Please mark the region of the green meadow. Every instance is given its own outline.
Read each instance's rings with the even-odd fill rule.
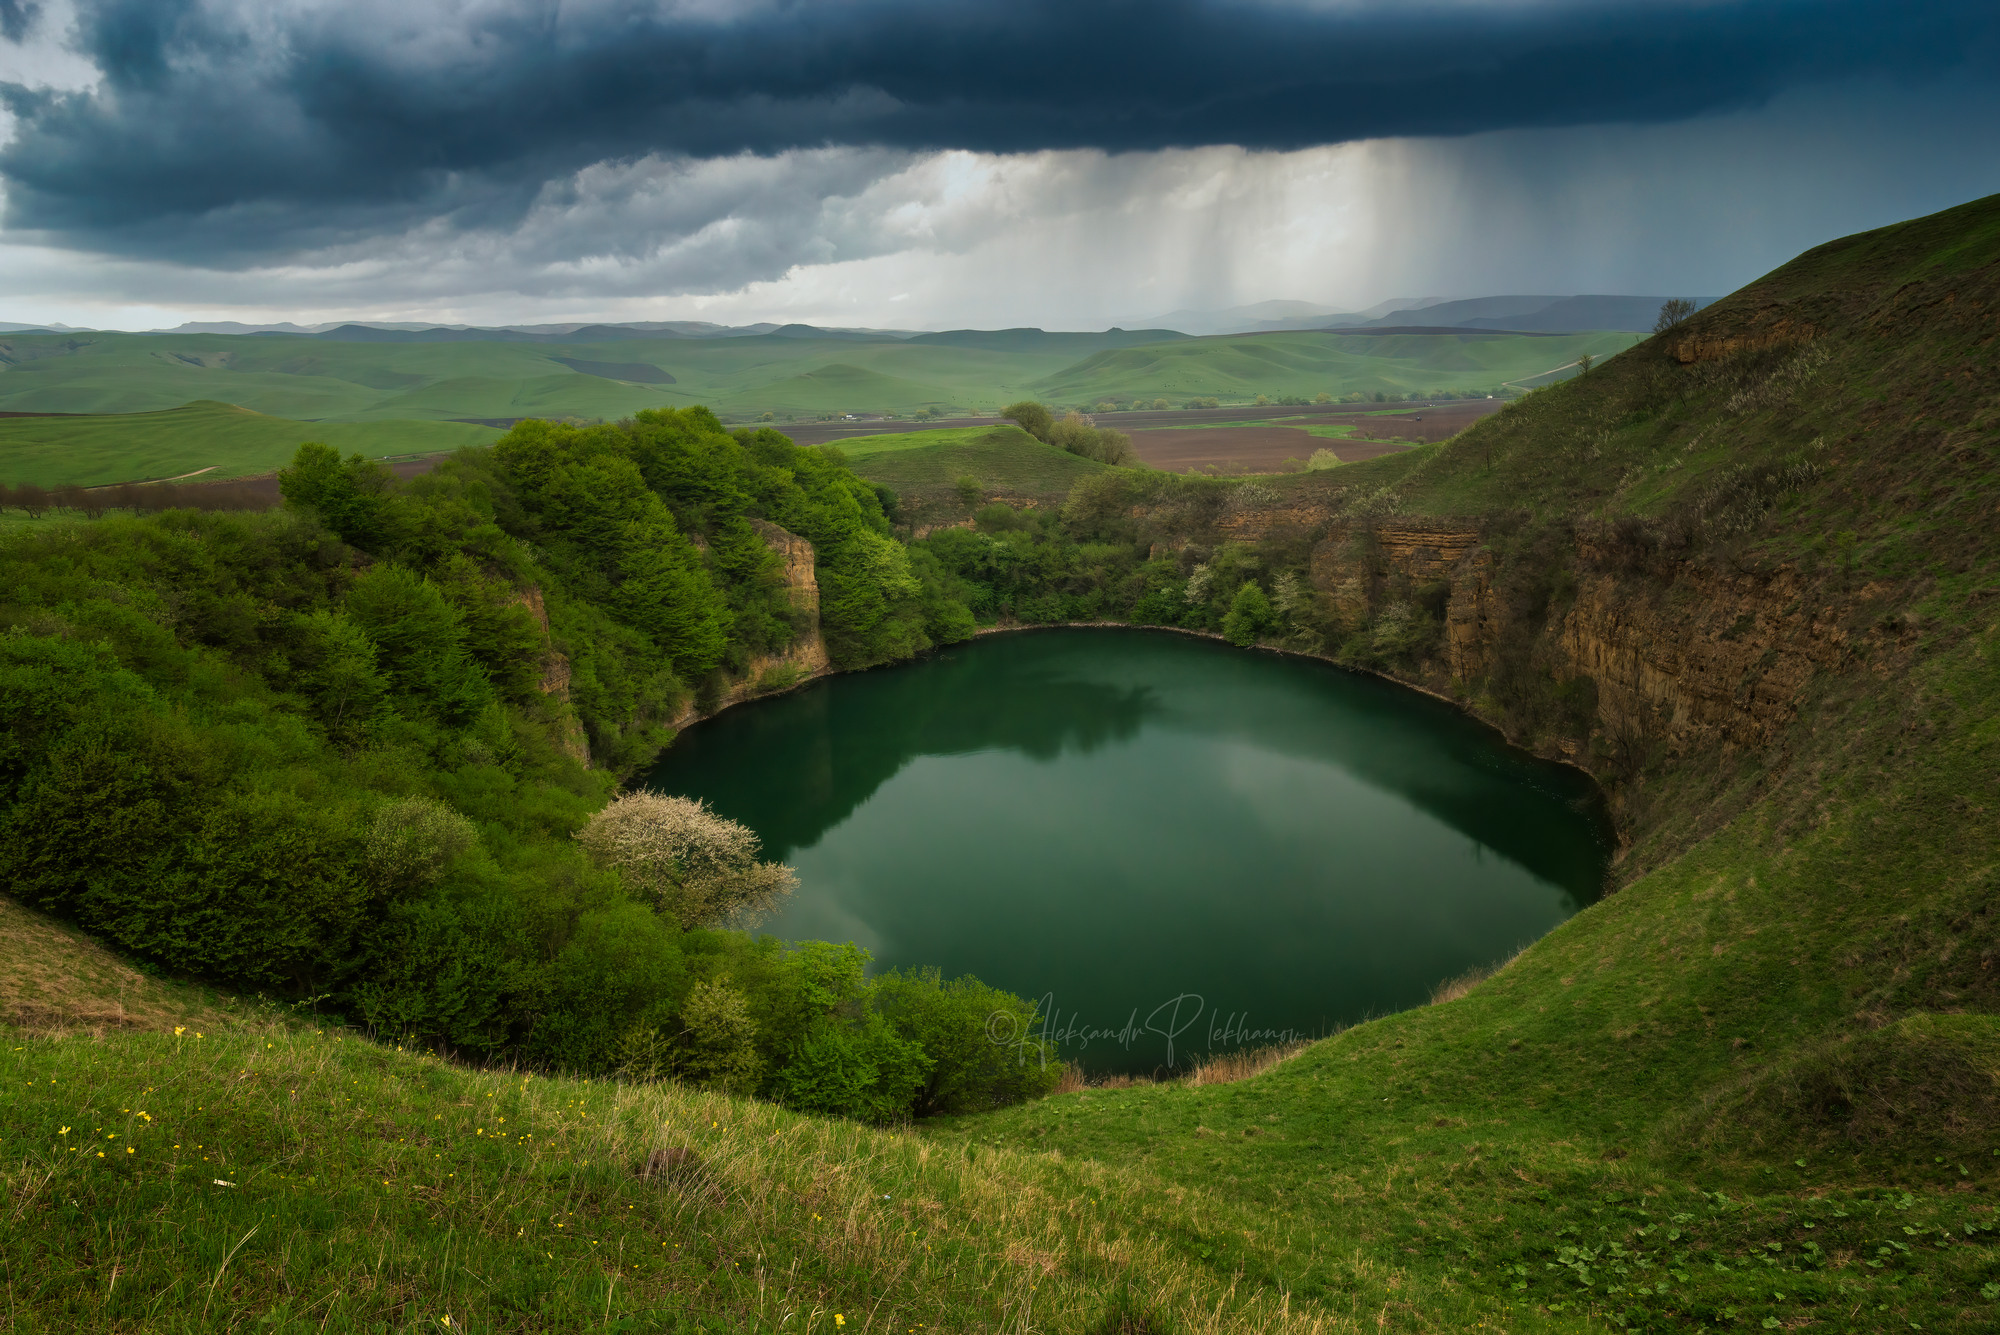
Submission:
[[[441,452],[490,442],[501,434],[491,427],[445,421],[300,422],[222,403],[199,401],[163,411],[103,415],[0,418],[0,477],[13,484],[88,485],[173,478],[198,471],[209,480],[268,473],[287,463],[300,443],[312,439],[373,458]]]
[[[1035,383],[1036,393],[1053,401],[1204,396],[1240,401],[1261,392],[1272,397],[1381,391],[1412,393],[1456,389],[1489,391],[1505,383],[1544,375],[1574,362],[1581,353],[1606,358],[1641,341],[1639,335],[1610,332],[1541,337],[1497,334],[1365,335],[1309,332],[1211,338],[1099,352]]]
[[[1109,471],[1109,466],[1042,442],[1010,423],[992,427],[952,428],[861,437],[840,441],[835,447],[858,475],[896,491],[911,517],[935,517],[933,513],[955,501],[962,479],[971,479],[981,497],[1034,499],[1058,505],[1079,479]]]
[[[1635,336],[1611,333],[1550,338],[1479,334],[1385,336],[1291,333],[1193,339],[1175,335],[1134,347],[1122,332],[959,341],[946,334],[916,338],[632,338],[593,344],[498,342],[381,343],[275,336],[89,334],[0,336],[0,411],[110,413],[155,412],[197,400],[228,402],[270,415],[311,420],[550,416],[617,418],[643,407],[705,404],[726,415],[904,412],[927,406],[992,409],[1023,396],[1083,405],[1105,398],[1206,395],[1247,402],[1256,395],[1420,391],[1474,385],[1484,388],[1556,368],[1586,350],[1602,357],[1630,345]]]

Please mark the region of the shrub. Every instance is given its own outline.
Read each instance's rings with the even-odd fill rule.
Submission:
[[[693,985],[680,1007],[678,1041],[670,1051],[669,1069],[677,1076],[699,1086],[746,1096],[757,1091],[763,1074],[763,1060],[757,1046],[757,1029],[743,994],[721,981],[702,981]]]
[[[1090,417],[1072,410],[1048,429],[1047,442],[1074,454],[1113,465],[1129,465],[1137,460],[1128,436],[1122,432],[1096,426]]]
[[[1005,420],[1012,420],[1031,435],[1045,443],[1050,442],[1050,432],[1054,419],[1047,407],[1035,401],[1020,401],[1003,408],[1000,415]]]
[[[920,1045],[932,1064],[913,1094],[912,1112],[918,1116],[979,1112],[1042,1096],[1054,1088],[1062,1069],[1051,1047],[1034,1033],[1040,1020],[1036,1004],[968,977],[945,981],[936,968],[887,972],[872,982],[868,998],[871,1009],[902,1036]]]
[[[410,797],[387,803],[376,812],[367,838],[365,860],[369,872],[377,886],[388,892],[406,892],[434,884],[449,865],[479,845],[479,833],[473,824],[447,804],[426,797]]]
[[[814,1026],[798,1043],[789,1062],[778,1074],[772,1089],[778,1100],[793,1109],[854,1118],[879,1124],[905,1120],[934,1063],[919,1044],[903,1037],[880,1016],[871,1016],[852,1027],[829,1020]]]
[[[344,608],[348,617],[365,632],[376,648],[376,659],[392,691],[449,726],[462,727],[471,723],[494,698],[486,674],[465,649],[464,618],[429,581],[399,565],[380,565],[359,578],[350,591]],[[353,659],[359,656],[352,647],[344,644],[339,651]],[[350,675],[361,672],[358,662],[341,669]]]
[[[714,814],[702,801],[638,791],[619,798],[593,816],[577,837],[595,862],[619,872],[624,881],[663,914],[690,928],[729,920],[753,921],[768,913],[797,883],[789,866],[758,861],[760,842],[752,830]]]
[[[377,948],[364,978],[342,998],[374,1032],[410,1040],[435,1042],[450,1048],[490,1054],[503,1050],[511,1040],[517,972],[513,964],[524,951],[518,912],[504,895],[483,896],[457,903],[435,895],[394,906],[376,934]]]
[[[323,984],[348,974],[356,963],[355,939],[374,897],[362,870],[352,812],[342,804],[313,802],[284,791],[235,792],[224,787],[226,761],[218,741],[175,721],[104,719],[72,731],[22,789],[4,843],[0,874],[21,900],[63,915],[127,949],[199,974],[272,985]]]
[[[1231,643],[1243,647],[1251,646],[1272,620],[1272,608],[1268,597],[1259,585],[1252,581],[1245,583],[1237,590],[1223,624],[1223,633]]]
[[[575,1070],[608,1070],[617,1067],[625,1037],[634,1030],[669,1025],[677,1003],[688,989],[687,971],[675,930],[645,906],[620,897],[600,908],[581,914],[567,941],[546,969],[547,982],[540,989],[541,1008],[522,1046],[528,1056],[542,1064]]]

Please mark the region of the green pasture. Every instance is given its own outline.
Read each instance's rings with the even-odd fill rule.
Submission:
[[[1045,444],[1012,424],[994,427],[955,428],[858,438],[841,442],[836,446],[860,476],[888,486],[908,498],[934,496],[952,490],[961,478],[972,478],[986,493],[1044,497],[1063,497],[1079,478],[1104,471],[1109,466]]]
[[[1547,337],[1472,334],[1364,336],[1314,332],[1203,339],[1100,352],[1036,383],[1038,395],[1055,402],[1208,396],[1241,401],[1259,393],[1282,396],[1384,391],[1401,393],[1483,388],[1538,375],[1575,360],[1581,352],[1607,358],[1640,341],[1638,335],[1606,332]]]
[[[501,434],[492,428],[446,421],[388,420],[359,423],[302,422],[269,416],[225,403],[195,402],[164,411],[72,417],[0,418],[0,482],[49,486],[73,483],[88,485],[172,478],[199,471],[202,478],[212,480],[271,472],[287,463],[301,441],[315,440],[372,457],[439,452],[490,442]]]
[[[157,413],[199,399],[233,404],[270,416],[312,421],[543,417],[614,420],[646,407],[705,405],[732,419],[749,420],[767,411],[792,421],[848,412],[910,412],[922,408],[989,411],[1022,397],[1086,406],[1102,398],[1209,395],[1246,403],[1257,395],[1418,391],[1489,386],[1550,371],[1586,351],[1603,357],[1630,344],[1623,333],[1528,339],[1517,335],[1365,336],[1292,333],[1163,341],[1127,347],[1130,335],[1065,335],[959,343],[786,337],[625,339],[596,344],[494,342],[370,343],[269,336],[92,334],[0,336],[0,411],[103,414]]]
[[[851,462],[872,456],[911,450],[922,450],[940,446],[960,446],[999,432],[1034,440],[1011,423],[1001,425],[949,428],[859,436],[831,443]]]

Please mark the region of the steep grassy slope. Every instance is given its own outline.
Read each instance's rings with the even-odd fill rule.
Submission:
[[[0,1122],[0,1196],[10,1208],[0,1252],[8,1283],[12,1331],[257,1329],[292,1330],[964,1331],[1001,1330],[1359,1331],[1360,1315],[1416,1283],[1407,1271],[1334,1260],[1355,1288],[1334,1312],[1300,1311],[1264,1285],[1246,1291],[1203,1259],[1240,1238],[1236,1212],[1148,1177],[1011,1149],[944,1150],[918,1136],[789,1114],[773,1107],[659,1085],[643,1087],[467,1070],[268,1009],[216,1028],[195,1012],[102,1040],[45,1029],[0,1046],[7,1114]],[[1253,1249],[1262,1267],[1284,1263],[1276,1237]],[[667,1149],[684,1152],[650,1178],[648,1158]],[[1462,1314],[1466,1305],[1434,1290],[1425,1299]]]
[[[161,412],[92,416],[0,418],[0,482],[53,486],[71,482],[87,485],[176,477],[198,471],[212,479],[267,473],[286,464],[302,440],[320,440],[348,453],[358,452],[371,457],[440,452],[490,442],[501,434],[493,428],[443,421],[388,420],[365,423],[307,423],[269,416],[223,403],[197,402]]]
[[[184,986],[140,972],[109,950],[76,931],[0,897],[0,1021],[43,1036],[59,1034],[100,1034],[111,1031],[168,1029],[177,1023],[219,1027],[245,1017],[247,1009],[234,999],[210,989]]]

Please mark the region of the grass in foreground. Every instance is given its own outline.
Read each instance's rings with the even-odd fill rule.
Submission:
[[[435,1058],[276,1018],[222,1031],[186,1027],[102,1039],[19,1035],[0,1056],[9,1112],[0,1131],[0,1200],[10,1223],[0,1239],[12,1330],[467,1330],[868,1331],[1360,1331],[1410,1278],[1370,1262],[1328,1257],[1345,1285],[1336,1301],[1314,1304],[1261,1283],[1245,1287],[1213,1258],[1249,1254],[1260,1272],[1287,1264],[1277,1235],[1253,1244],[1233,1212],[1138,1174],[1007,1148],[948,1145],[663,1085],[637,1087],[458,1069]],[[647,1178],[649,1156],[667,1148],[692,1152]]]

